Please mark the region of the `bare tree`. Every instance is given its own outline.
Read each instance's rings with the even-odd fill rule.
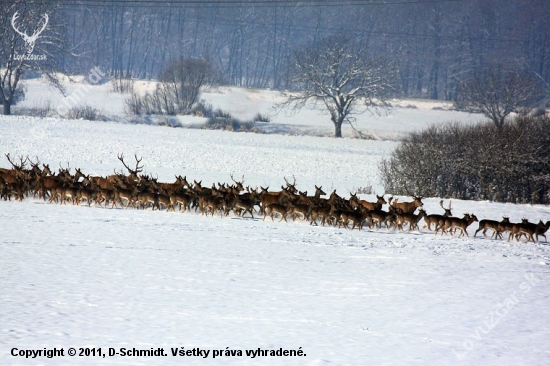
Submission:
[[[515,70],[507,71],[500,65],[491,65],[474,74],[470,79],[459,84],[459,97],[456,103],[459,108],[463,108],[472,112],[481,112],[494,123],[499,130],[503,127],[507,116],[521,107],[527,107],[532,106],[540,92],[538,82],[532,74]]]
[[[330,37],[322,40],[317,44],[311,43],[302,50],[296,52],[294,56],[295,65],[291,80],[300,93],[287,93],[285,101],[279,104],[277,108],[290,108],[294,111],[298,111],[305,106],[315,108],[320,103],[328,110],[335,128],[335,137],[342,137],[342,124],[346,122],[351,124],[354,120],[352,115],[379,108],[387,109],[387,100],[395,90],[395,69],[391,64],[379,58],[373,59],[368,59],[365,52],[354,47],[350,39],[343,37]]]
[[[142,114],[160,114],[173,115],[190,113],[193,106],[198,100],[201,88],[207,85],[211,85],[219,80],[218,74],[212,65],[208,61],[201,59],[188,58],[188,59],[179,58],[175,60],[170,61],[168,65],[161,73],[159,77],[160,81],[152,94],[147,93],[142,98],[135,93],[126,101],[126,105],[130,113],[141,115]]]
[[[15,0],[5,3],[0,3],[0,100],[3,105],[3,114],[7,115],[11,114],[11,107],[21,90],[20,84],[21,78],[26,71],[31,69],[39,72],[57,87],[63,90],[54,72],[59,70],[59,64],[63,62],[60,51],[66,43],[63,37],[62,27],[55,17],[55,13],[59,6],[59,1],[33,1]]]
[[[170,61],[167,67],[160,75],[160,81],[164,89],[168,91],[168,94],[172,96],[173,102],[176,106],[177,112],[187,113],[198,100],[201,87],[211,84],[215,81],[216,74],[213,67],[208,61],[203,59],[189,58],[186,59],[180,58],[175,60]]]

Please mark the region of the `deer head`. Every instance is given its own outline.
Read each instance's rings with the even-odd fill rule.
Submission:
[[[23,39],[27,45],[27,52],[28,54],[32,53],[35,45],[35,43],[39,36],[45,29],[48,23],[49,18],[47,14],[42,15],[43,22],[42,26],[38,29],[30,36],[25,32],[19,30],[15,23],[19,16],[18,12],[15,12],[11,20],[12,27],[18,34],[22,36]]]

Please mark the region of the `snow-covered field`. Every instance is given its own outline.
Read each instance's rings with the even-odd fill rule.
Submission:
[[[546,365],[550,363],[550,247],[547,243],[529,244],[472,237],[477,225],[469,227],[470,238],[441,237],[424,230],[405,233],[318,227],[299,222],[282,223],[232,217],[204,217],[199,214],[47,204],[31,197],[22,202],[0,202],[0,365],[71,364],[131,364],[408,365],[513,365]],[[384,193],[377,174],[377,165],[398,143],[382,138],[376,141],[267,134],[236,133],[115,123],[1,116],[0,121],[0,167],[10,167],[3,154],[37,156],[52,167],[68,164],[91,174],[109,174],[122,167],[116,153],[142,156],[146,172],[172,182],[176,173],[207,186],[244,175],[246,185],[277,188],[294,175],[299,189],[311,193],[318,184],[328,193],[335,189],[342,197],[370,184],[378,195]],[[424,127],[428,121],[475,120],[476,116],[432,109],[423,101],[415,108],[401,108],[388,117],[365,116],[361,127],[389,135]],[[452,200],[454,214],[475,213],[479,219],[498,219],[507,214],[513,222],[525,217],[534,221],[550,219],[550,207]],[[211,93],[212,103],[240,116],[266,111],[276,96],[274,91],[249,91],[232,88]],[[276,115],[271,124],[305,125],[317,131],[331,126],[325,116],[317,116],[319,125],[309,118],[314,112],[305,111],[292,117]],[[121,115],[121,98],[104,90],[86,99],[102,101],[105,114]],[[163,348],[166,356],[153,357],[109,356],[109,348],[121,352],[121,348],[147,350]],[[16,355],[22,350],[48,350],[64,348],[64,357],[26,359]],[[303,356],[248,356],[246,350],[303,350]],[[100,349],[104,357],[69,357],[70,348]],[[172,349],[180,349],[209,351],[208,357],[172,356]],[[438,197],[425,199],[427,213],[441,213]],[[40,103],[28,88],[29,104]]]

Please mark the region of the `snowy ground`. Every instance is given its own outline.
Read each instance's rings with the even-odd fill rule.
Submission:
[[[288,110],[274,109],[275,104],[282,101],[282,95],[279,91],[250,89],[231,87],[212,87],[203,91],[200,98],[206,104],[229,113],[234,117],[242,121],[250,121],[259,113],[270,118],[271,122],[258,124],[258,128],[264,133],[275,134],[312,136],[334,136],[334,128],[329,115],[323,107],[319,109],[303,109],[294,115]],[[90,106],[96,109],[110,120],[146,123],[168,123],[186,126],[203,124],[207,118],[191,116],[182,116],[170,117],[164,116],[142,117],[130,116],[125,113],[125,101],[130,94],[114,93],[110,81],[97,84],[82,83],[83,77],[74,77],[71,82],[65,82],[66,93],[65,97],[56,89],[46,84],[40,79],[24,80],[27,98],[19,104],[19,109],[39,109],[49,105],[54,115],[64,115],[70,107]],[[452,111],[452,104],[447,102],[424,100],[395,100],[390,103],[394,106],[389,113],[376,113],[366,112],[355,115],[355,127],[364,134],[376,140],[398,140],[409,132],[425,128],[430,125],[450,122],[475,123],[483,119],[481,115]],[[142,95],[153,90],[156,83],[148,81],[135,81],[134,88],[135,92]],[[348,124],[343,126],[343,135],[349,137],[356,136]],[[18,108],[14,107],[16,114]]]
[[[198,214],[52,205],[30,198],[22,202],[0,202],[0,365],[72,364],[157,364],[384,365],[423,364],[434,365],[549,365],[550,246],[546,243],[529,244],[471,237],[478,225],[469,228],[470,238],[440,237],[425,230],[406,233],[314,227],[302,222],[285,223],[230,217],[203,217]],[[159,180],[172,181],[177,173],[207,184],[230,181],[230,175],[245,176],[245,184],[268,186],[275,189],[294,174],[300,189],[313,193],[314,185],[322,185],[327,194],[335,188],[341,196],[371,184],[378,195],[384,193],[377,176],[377,164],[395,148],[397,142],[220,132],[103,122],[74,121],[16,116],[0,118],[0,167],[10,167],[3,154],[36,156],[53,168],[66,163],[92,174],[107,174],[122,167],[115,154],[143,156],[146,171],[159,176]],[[506,214],[512,219],[550,220],[550,208],[543,206],[500,204],[488,202],[453,201],[454,214],[473,212],[479,218],[497,219]],[[103,354],[123,348],[146,350],[164,348],[164,357],[68,357],[68,348],[101,348]],[[10,355],[13,350],[43,350],[63,347],[65,357],[27,359]],[[444,113],[447,122],[457,113],[418,108],[401,110],[415,127],[425,123],[420,114]],[[246,350],[303,350],[304,357],[246,356]],[[210,350],[208,357],[172,356],[171,348]],[[440,213],[439,198],[425,199],[427,213]],[[243,352],[243,356],[213,356],[214,350],[227,350]],[[383,121],[372,124],[374,129],[390,131]],[[271,92],[249,92],[268,99]],[[105,108],[116,112],[115,101]]]

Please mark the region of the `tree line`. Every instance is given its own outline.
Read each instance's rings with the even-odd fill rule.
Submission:
[[[270,2],[240,1],[149,1],[141,2],[119,1],[87,1],[5,0],[0,5],[2,47],[0,59],[3,66],[9,60],[8,40],[13,33],[10,21],[13,13],[38,10],[49,13],[50,22],[42,37],[52,37],[55,32],[59,44],[49,42],[42,48],[48,51],[49,60],[68,73],[81,74],[94,67],[99,67],[113,77],[156,79],[170,61],[181,57],[207,59],[218,69],[227,84],[248,87],[286,89],[294,88],[291,76],[294,52],[305,45],[323,41],[327,37],[342,34],[351,39],[357,48],[366,49],[370,55],[382,56],[396,63],[400,91],[405,96],[452,100],[456,98],[460,81],[466,76],[496,61],[515,68],[528,70],[550,82],[550,9],[545,0],[471,0],[439,2],[406,0],[398,2],[370,1],[342,2],[331,0],[293,2],[280,0]],[[26,28],[31,30],[40,13],[24,19]]]

